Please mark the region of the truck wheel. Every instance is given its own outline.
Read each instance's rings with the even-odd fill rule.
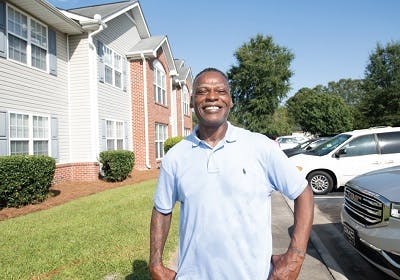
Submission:
[[[315,171],[310,173],[307,177],[307,179],[311,188],[315,195],[316,194],[326,194],[330,192],[333,188],[333,180],[331,175],[324,171]]]

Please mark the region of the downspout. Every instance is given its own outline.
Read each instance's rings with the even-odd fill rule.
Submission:
[[[149,159],[149,144],[148,125],[149,127],[148,118],[148,110],[147,89],[147,76],[146,63],[146,59],[143,53],[141,53],[142,62],[143,80],[143,88],[144,108],[144,116],[145,136],[145,167],[148,169],[152,168],[151,167]]]
[[[96,14],[94,17],[94,19],[89,22],[81,23],[84,28],[87,27],[88,33],[88,43],[91,51],[89,59],[90,63],[90,72],[91,77],[90,82],[92,87],[90,100],[92,105],[91,110],[91,117],[92,123],[94,130],[92,134],[92,143],[99,143],[99,136],[98,103],[97,92],[98,94],[97,76],[95,73],[98,71],[96,55],[96,47],[93,41],[93,37],[102,31],[103,31],[106,26],[101,20],[101,16]],[[97,159],[99,152],[99,144],[95,145],[92,145],[93,149],[93,156]],[[98,27],[92,31],[93,27]]]

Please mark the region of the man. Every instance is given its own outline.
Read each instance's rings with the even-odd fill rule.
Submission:
[[[306,181],[272,140],[260,134],[251,132],[231,125],[227,120],[229,112],[233,105],[227,77],[222,71],[212,68],[206,68],[194,78],[192,104],[199,123],[192,134],[173,147],[163,159],[156,191],[150,229],[150,271],[153,279],[241,279],[296,279],[304,259],[313,219],[313,195]],[[289,247],[286,253],[272,256],[271,217],[271,193],[276,189],[295,201],[294,220],[294,229]],[[181,203],[180,222],[179,261],[177,273],[165,267],[162,262],[163,249],[169,231],[172,210],[176,201]]]

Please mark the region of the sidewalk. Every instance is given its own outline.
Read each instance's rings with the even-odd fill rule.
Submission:
[[[272,223],[273,245],[273,254],[277,254],[284,253],[287,249],[290,242],[289,231],[292,231],[293,221],[293,213],[292,208],[290,208],[291,201],[287,201],[280,193],[274,192],[272,195]],[[321,280],[338,279],[333,277],[330,271],[325,264],[311,239],[307,249],[307,255],[303,264],[301,272],[298,279],[303,280],[313,279],[314,280]]]

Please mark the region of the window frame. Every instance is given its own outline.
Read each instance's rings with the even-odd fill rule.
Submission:
[[[155,123],[155,152],[156,160],[160,160],[163,158],[165,154],[164,149],[164,144],[166,140],[168,137],[168,126],[167,124],[159,123]],[[161,139],[161,137],[160,139],[161,132],[164,139]],[[159,131],[161,127],[163,131]]]
[[[159,104],[163,106],[168,106],[167,97],[167,76],[162,64],[158,61],[157,60],[153,62],[153,85],[154,97],[155,103]]]
[[[7,47],[7,59],[14,62],[42,72],[49,73],[50,66],[49,57],[49,34],[48,36],[49,29],[48,25],[35,18],[15,7],[7,2],[6,9],[6,35]],[[10,12],[9,8],[16,12],[27,18],[26,27],[26,39],[22,36],[11,31],[9,25]],[[19,40],[26,42],[26,47],[25,52],[26,58],[26,62],[20,61],[10,57],[10,35]],[[34,42],[32,34],[32,22],[41,26],[45,29],[44,36],[45,34],[45,46],[40,45],[40,43]],[[45,65],[45,69],[40,68],[33,65],[32,60],[33,62],[33,47],[35,47],[45,51],[45,57],[44,61]]]
[[[119,120],[106,119],[106,131],[105,135],[106,141],[106,149],[107,151],[111,150],[123,150],[125,146],[125,125],[123,121]],[[113,124],[112,125],[112,134],[113,135],[109,136],[109,123]],[[113,148],[111,149],[109,146],[109,141],[113,141]],[[119,143],[123,144],[119,146]],[[120,136],[118,132],[122,133],[120,134]],[[117,129],[120,128],[120,131]]]
[[[185,85],[182,90],[182,92],[183,114],[186,116],[190,116],[190,96],[189,91]]]
[[[103,44],[104,64],[104,83],[115,87],[122,90],[123,88],[124,79],[123,74],[123,66],[122,64],[124,63],[123,56],[118,53],[111,48]],[[111,81],[107,80],[107,69],[108,67],[111,73]],[[119,74],[120,85],[118,87],[116,80],[116,73],[120,73]],[[119,64],[117,69],[115,62],[117,56],[119,59]],[[108,61],[108,57],[109,55],[109,59]]]
[[[8,152],[9,155],[23,154],[30,155],[44,155],[51,156],[51,115],[21,112],[9,111],[8,114],[9,121],[8,126],[8,144],[10,148]],[[27,136],[21,137],[18,134],[18,125],[16,125],[16,132],[17,136],[13,136],[12,129],[12,115],[21,116],[23,117],[26,116],[28,117],[27,122]],[[12,152],[13,142],[28,142],[28,153],[18,153]],[[36,127],[38,129],[44,129],[44,135],[41,137],[35,137],[35,127],[34,118],[42,118],[46,120],[46,126]],[[35,150],[35,143],[46,142],[47,140],[47,153],[37,153]]]

